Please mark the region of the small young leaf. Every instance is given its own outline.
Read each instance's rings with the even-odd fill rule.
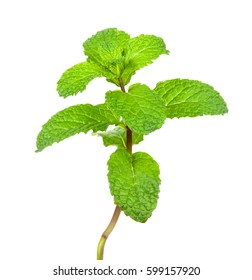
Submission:
[[[129,87],[129,92],[125,93],[119,90],[115,91],[110,91],[106,93],[106,103],[110,109],[116,113],[117,115],[122,116],[124,122],[128,125],[131,130],[140,134],[147,134],[155,130],[160,128],[163,124],[166,117],[166,108],[164,103],[160,97],[156,93],[151,90],[145,85],[135,84]]]
[[[82,62],[70,68],[63,73],[59,81],[58,80],[57,90],[60,96],[64,97],[65,98],[72,95],[76,95],[79,92],[83,92],[86,88],[87,84],[95,78],[104,76],[104,71],[102,68],[95,64],[87,62]]]
[[[103,142],[106,147],[109,146],[114,145],[120,148],[126,148],[126,132],[125,128],[119,127],[117,127],[112,130],[103,132],[98,132],[98,135],[103,137]],[[144,135],[133,132],[132,135],[132,144],[137,144],[142,141],[143,141],[143,136]]]
[[[140,36],[130,39],[126,49],[125,64],[125,68],[122,74],[122,79],[124,84],[128,84],[132,75],[134,75],[136,71],[145,66],[151,63],[162,54],[169,54],[169,52],[166,48],[165,44],[162,38],[152,35],[140,35]]]
[[[90,38],[83,43],[84,53],[88,56],[89,60],[94,62],[103,66],[114,74],[119,77],[120,73],[124,67],[124,59],[123,55],[125,47],[129,41],[130,37],[126,32],[120,31],[115,28],[109,28],[98,32]]]
[[[158,197],[160,181],[159,174],[160,174],[159,167],[155,160],[151,156],[146,153],[140,152],[135,153],[131,156],[126,149],[119,149],[111,155],[108,164],[108,177],[111,193],[114,197],[115,203],[123,210],[126,215],[139,222],[145,222],[151,216],[154,209],[156,208]]]
[[[166,105],[167,109],[167,117],[169,118],[192,117],[206,115],[216,115],[223,114],[228,112],[227,106],[224,100],[216,90],[211,86],[202,82],[193,80],[183,79],[176,79],[172,80],[168,80],[163,82],[159,82],[154,90],[164,101]]]
[[[69,137],[81,132],[87,133],[90,129],[96,132],[100,130],[103,131],[107,129],[110,124],[119,124],[119,118],[115,117],[105,104],[101,104],[94,106],[90,104],[81,105],[72,106],[61,111],[57,113],[49,119],[49,121],[43,125],[42,129],[38,135],[37,140],[37,152],[41,151],[45,148],[51,145],[55,142],[59,142]]]

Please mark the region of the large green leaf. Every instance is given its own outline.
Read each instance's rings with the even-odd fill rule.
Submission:
[[[87,62],[83,62],[76,65],[75,65],[64,72],[58,82],[57,89],[59,95],[63,97],[67,97],[72,95],[76,95],[79,92],[83,92],[86,88],[87,84],[95,78],[99,77],[103,77],[105,72],[102,68],[95,64]]]
[[[158,93],[160,97],[164,100],[167,110],[167,117],[169,118],[192,117],[206,115],[217,115],[227,113],[228,111],[226,104],[224,100],[216,90],[211,86],[202,82],[193,80],[183,79],[172,79],[174,80],[169,80],[158,83],[154,91]]]
[[[154,209],[156,208],[158,197],[160,181],[159,174],[160,174],[159,167],[155,160],[151,156],[146,153],[140,152],[135,153],[131,156],[126,149],[119,149],[111,155],[108,164],[108,177],[111,193],[114,197],[114,201],[123,210],[126,215],[139,222],[145,222],[151,216]]]
[[[118,90],[116,91],[111,91],[107,92],[106,97],[106,103],[110,109],[116,113],[117,115],[122,116],[124,122],[128,125],[131,130],[140,134],[147,134],[155,130],[160,128],[163,124],[166,117],[166,108],[164,103],[160,97],[156,93],[151,90],[145,85],[135,84],[130,86],[128,94]]]
[[[122,74],[122,79],[124,84],[128,84],[132,75],[134,75],[137,70],[151,63],[162,54],[169,54],[169,52],[166,48],[165,44],[162,38],[152,35],[140,35],[140,36],[130,39],[125,52],[126,53],[125,58],[125,68]]]
[[[122,127],[116,127],[112,130],[111,130],[103,132],[98,132],[98,136],[102,136],[104,145],[107,147],[108,146],[114,145],[121,148],[126,148],[126,129]],[[137,144],[142,141],[143,141],[143,136],[144,135],[133,132],[132,135],[132,144]]]
[[[83,105],[72,106],[61,111],[57,113],[49,119],[49,121],[43,125],[42,129],[38,135],[37,140],[37,151],[41,151],[48,146],[52,145],[55,142],[59,142],[69,137],[81,132],[87,133],[90,129],[96,132],[100,130],[105,131],[110,124],[119,124],[119,119],[109,110],[105,104],[101,104],[94,106],[90,104]]]

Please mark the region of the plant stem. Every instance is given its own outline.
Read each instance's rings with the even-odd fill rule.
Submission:
[[[103,255],[105,243],[108,237],[114,228],[116,224],[120,214],[121,210],[118,205],[117,207],[116,205],[115,210],[113,216],[108,226],[104,232],[103,233],[98,244],[97,253],[97,260],[103,260]]]
[[[132,132],[131,130],[127,125],[126,130],[126,143],[127,149],[130,154],[132,154]],[[119,82],[121,90],[126,93],[124,84],[122,80],[123,79],[119,79]]]
[[[119,80],[119,84],[122,91],[125,92],[126,92],[125,89],[124,83],[123,82],[121,78]]]
[[[130,154],[132,154],[132,131],[127,125],[126,130],[126,143],[127,149]]]
[[[98,244],[97,251],[97,260],[103,260],[103,257],[104,249],[106,241],[110,234],[113,230],[116,224],[118,219],[121,212],[121,210],[117,204],[114,211],[114,213],[110,222],[106,229],[103,233]],[[126,143],[127,149],[130,154],[132,154],[132,133],[131,129],[127,126],[126,127]],[[119,82],[121,90],[126,93],[124,84],[122,80],[120,79],[119,78]]]

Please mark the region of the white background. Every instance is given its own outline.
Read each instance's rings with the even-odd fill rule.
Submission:
[[[61,279],[52,275],[52,269],[58,266],[100,267],[110,265],[114,267],[133,267],[144,269],[148,266],[199,266],[202,272],[200,277],[177,277],[177,279],[252,279],[251,217],[252,213],[251,146],[251,74],[252,56],[251,29],[252,23],[250,1],[174,1],[111,1],[79,1],[2,1],[0,5],[1,47],[0,55],[1,78],[0,87],[1,140],[0,151],[1,171],[0,216],[1,223],[0,238],[0,278],[5,280],[12,279]],[[190,118],[167,120],[163,128],[148,136],[134,149],[148,152],[160,163],[162,183],[158,207],[146,224],[137,223],[122,214],[114,231],[107,242],[105,250],[105,262],[95,262],[97,243],[112,215],[114,208],[106,177],[107,171],[106,163],[113,148],[104,148],[101,139],[82,134],[70,138],[39,153],[35,153],[36,136],[49,117],[60,110],[74,104],[103,102],[105,92],[115,87],[102,79],[97,79],[88,85],[86,92],[64,99],[57,96],[56,83],[63,71],[75,64],[85,60],[82,49],[82,42],[98,31],[109,27],[116,27],[134,36],[141,34],[153,34],[163,38],[170,52],[169,56],[162,56],[151,65],[137,72],[132,82],[147,83],[152,89],[158,81],[174,78],[185,78],[196,79],[211,84],[221,93],[228,105],[229,113],[224,116]],[[76,277],[62,277],[62,279],[77,279]],[[142,273],[137,279],[146,279]]]

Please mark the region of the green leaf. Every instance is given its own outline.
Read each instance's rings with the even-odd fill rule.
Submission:
[[[90,104],[81,105],[72,106],[61,111],[57,113],[49,119],[49,121],[43,125],[42,129],[38,135],[37,140],[37,152],[41,151],[45,148],[51,145],[55,142],[59,142],[69,137],[81,132],[87,133],[90,129],[96,132],[100,130],[103,131],[107,129],[110,124],[119,124],[119,118],[115,117],[105,104],[101,104],[94,106]]]
[[[137,70],[151,63],[162,54],[169,54],[169,52],[166,48],[165,44],[162,38],[152,35],[140,35],[140,36],[130,39],[126,50],[125,63],[125,68],[122,74],[122,79],[124,84],[128,84],[132,75],[134,75]]]
[[[84,53],[88,56],[89,60],[90,60],[105,67],[118,78],[121,72],[124,67],[124,50],[130,38],[128,34],[122,31],[120,31],[115,28],[109,28],[98,32],[90,38],[83,43]]]
[[[104,76],[104,70],[100,67],[97,65],[87,62],[82,62],[72,67],[64,72],[61,77],[57,84],[57,90],[60,96],[64,97],[65,98],[72,95],[76,95],[79,92],[83,92],[86,88],[87,84],[95,78]]]
[[[124,123],[128,125],[131,130],[140,134],[147,134],[155,130],[160,128],[163,124],[166,117],[166,108],[164,103],[160,97],[156,93],[151,90],[145,85],[137,84],[130,86],[128,94],[118,90],[116,91],[111,91],[107,92],[106,97],[106,103],[110,109],[116,113],[117,115],[122,116]]]
[[[154,91],[158,93],[160,97],[164,100],[167,110],[167,117],[169,118],[192,117],[206,115],[218,115],[223,114],[228,112],[227,106],[224,100],[216,90],[211,86],[202,82],[193,80],[183,79],[175,79],[158,83]]]
[[[160,174],[159,167],[155,160],[151,156],[146,153],[140,152],[135,153],[131,156],[126,149],[119,149],[111,155],[108,164],[108,178],[110,186],[110,190],[116,204],[123,210],[126,215],[139,222],[145,222],[151,216],[154,209],[156,208],[158,197],[160,181],[159,174]]]
[[[103,132],[98,132],[98,135],[103,137],[103,142],[106,147],[109,146],[114,145],[121,148],[126,148],[126,129],[122,127],[116,127],[112,130],[111,130]],[[133,132],[132,135],[132,144],[137,144],[142,141],[143,141],[143,136],[144,135]]]
[[[132,76],[139,69],[151,63],[162,54],[168,54],[165,44],[162,38],[152,35],[142,35],[132,38],[126,33],[115,28],[109,28],[98,32],[83,43],[84,52],[88,57],[88,61],[90,61],[105,68],[104,76],[106,77],[108,81],[112,82],[120,86],[120,81],[124,82],[124,85],[128,84]]]

